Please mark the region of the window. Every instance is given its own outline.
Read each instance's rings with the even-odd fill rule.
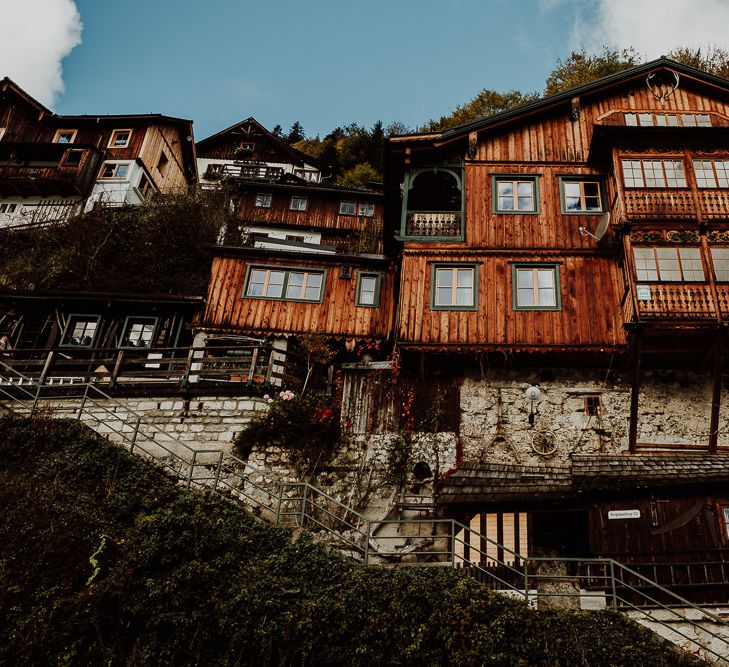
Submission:
[[[721,504],[720,507],[720,519],[722,530],[722,536],[725,541],[729,541],[729,505]]]
[[[520,309],[539,310],[560,310],[559,277],[559,267],[555,265],[513,265],[512,270],[513,300],[513,307],[516,311]]]
[[[162,176],[165,176],[169,166],[169,159],[163,150],[160,154],[157,164],[157,169]]]
[[[687,281],[703,282],[705,278],[699,248],[685,248],[667,247],[647,248],[635,247],[634,255],[636,270],[636,277],[638,281],[662,281],[666,282]]]
[[[625,113],[625,124],[629,126],[637,126],[678,127],[678,126],[691,127],[712,127],[711,118],[709,114],[692,113],[672,114],[643,112],[645,113]]]
[[[729,282],[729,248],[720,248],[712,247],[711,252],[712,260],[717,281],[724,282]]]
[[[432,284],[431,295],[431,309],[438,310],[477,310],[477,293],[476,289],[477,267],[473,265],[434,265],[431,280]]]
[[[61,345],[64,346],[75,346],[92,347],[96,335],[100,317],[92,315],[71,315],[63,335]]]
[[[77,133],[77,130],[66,130],[60,129],[56,131],[53,141],[55,143],[59,143],[68,144],[73,143]]]
[[[494,177],[495,212],[520,213],[538,213],[537,198],[537,176],[503,177]]]
[[[368,217],[374,217],[374,203],[361,202],[359,205],[359,210],[358,212],[359,216]]]
[[[356,208],[356,203],[353,201],[341,201],[339,209],[339,214],[344,215],[354,215]]]
[[[670,187],[687,187],[683,164],[681,160],[675,160],[671,159],[663,160],[639,159],[635,160],[623,159],[622,163],[623,175],[625,187],[657,187],[661,188]]]
[[[128,146],[130,141],[132,131],[128,129],[122,130],[113,130],[111,136],[108,146],[110,148],[123,148]]]
[[[379,294],[380,290],[381,274],[377,273],[358,273],[356,305],[366,307],[377,307],[379,304]]]
[[[269,193],[257,193],[255,201],[255,207],[269,208],[271,207],[272,199],[272,195]]]
[[[152,347],[154,339],[154,334],[157,322],[157,318],[127,318],[125,325],[120,347],[125,348],[148,348]]]
[[[154,192],[154,188],[150,180],[146,175],[147,174],[142,174],[138,187],[139,192],[143,200],[148,200]]]
[[[83,155],[84,150],[74,149],[68,149],[65,154],[62,165],[68,167],[75,166],[79,166],[81,162]]]
[[[12,203],[0,203],[0,214],[4,214],[11,213],[15,212],[17,210],[18,204]]]
[[[127,178],[129,167],[129,163],[105,162],[102,166],[102,168],[99,179],[114,179],[121,180]]]
[[[693,162],[693,166],[696,178],[698,188],[725,188],[729,187],[729,160],[695,160]]]
[[[601,398],[600,394],[588,394],[584,396],[584,405],[585,415],[590,416],[598,416],[602,415],[602,411]]]
[[[325,275],[325,271],[314,271],[294,269],[280,269],[255,267],[250,269],[247,281],[245,296],[257,298],[274,299],[289,301],[306,301],[321,302]]]
[[[603,211],[602,183],[598,180],[560,178],[562,201],[562,213],[599,213]]]
[[[290,208],[291,210],[304,211],[307,209],[308,198],[305,196],[293,196],[291,200]]]

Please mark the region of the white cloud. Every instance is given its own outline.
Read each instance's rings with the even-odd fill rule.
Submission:
[[[727,29],[729,25],[729,2],[725,0],[593,0],[589,4],[574,3],[575,13],[573,32],[574,46],[585,48],[589,51],[599,51],[603,45],[618,49],[632,47],[649,59],[654,59],[680,46],[691,47],[725,47],[727,43]]]
[[[0,78],[7,75],[25,90],[44,104],[51,106],[64,88],[62,77],[62,61],[81,40],[82,22],[74,0],[0,0]]]

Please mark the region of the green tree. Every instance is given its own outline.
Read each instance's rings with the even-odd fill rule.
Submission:
[[[374,181],[380,181],[382,177],[380,173],[369,163],[360,163],[352,168],[344,172],[339,180],[340,184],[348,186],[361,187],[366,187],[369,182]]]
[[[693,49],[688,47],[678,47],[667,54],[669,58],[716,76],[729,79],[729,51],[718,47],[712,48],[708,48],[705,52],[700,48]]]
[[[289,144],[294,144],[306,138],[306,136],[302,124],[297,119],[292,125],[286,137],[286,142]]]
[[[641,63],[641,59],[638,53],[633,48],[614,50],[604,46],[601,54],[589,54],[583,49],[579,51],[573,51],[566,60],[558,59],[556,66],[547,78],[545,94],[552,95],[588,83],[592,81],[633,67]]]

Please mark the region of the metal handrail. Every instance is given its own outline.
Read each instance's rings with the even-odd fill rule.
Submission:
[[[456,567],[459,560],[504,588],[524,596],[525,603],[529,602],[529,584],[545,580],[585,578],[578,575],[539,574],[538,566],[541,561],[597,565],[605,574],[593,573],[586,575],[590,580],[604,582],[614,608],[624,607],[639,612],[652,622],[663,626],[720,659],[729,654],[729,640],[681,615],[676,610],[631,584],[627,579],[631,577],[675,601],[677,606],[695,610],[720,627],[729,628],[729,623],[614,559],[596,558],[527,557],[487,536],[479,535],[479,541],[513,557],[523,568],[516,567],[467,542],[470,527],[451,519],[384,520],[375,522],[308,482],[287,482],[268,472],[255,469],[248,463],[234,456],[226,456],[222,449],[197,450],[153,424],[145,424],[153,430],[151,435],[140,428],[145,418],[91,383],[85,383],[83,394],[71,397],[81,404],[72,408],[80,420],[85,413],[96,422],[110,429],[129,445],[130,452],[139,451],[184,481],[187,489],[194,485],[212,489],[216,493],[234,492],[259,510],[268,510],[277,526],[285,517],[295,517],[299,526],[315,525],[362,555],[364,565],[370,565],[373,557],[389,558],[398,554],[383,549],[379,542],[396,539],[402,541],[406,534],[400,530],[408,528],[416,534],[409,537],[424,537],[422,527],[434,540],[445,539],[448,546],[420,552]],[[619,588],[630,591],[658,608],[663,609],[727,646],[727,654],[722,654],[662,621],[618,593]],[[54,387],[32,380],[0,360],[0,368],[36,388],[35,393],[21,386],[24,394],[34,402],[30,405],[0,386],[0,393],[32,413],[37,409],[44,388]],[[459,544],[479,557],[479,561],[490,562],[512,573],[519,586],[455,552]],[[199,454],[216,455],[214,476],[195,477],[194,468],[211,465],[198,462]],[[398,529],[395,537],[375,536],[373,530],[392,525]],[[166,456],[158,456],[140,443],[140,437],[166,452]],[[224,460],[228,461],[225,472],[243,483],[236,486],[221,476]],[[106,419],[88,410],[87,403],[111,417]],[[123,407],[127,419],[109,409],[108,405]],[[168,445],[174,445],[192,457],[189,461]],[[254,482],[252,473],[261,474],[267,485]],[[174,466],[170,459],[187,467],[186,473]],[[575,594],[552,592],[549,597],[570,596]],[[167,444],[155,439],[156,434],[165,434]],[[110,424],[116,421],[121,423],[119,431]],[[353,531],[355,538],[346,537],[345,531]],[[331,522],[338,523],[340,530],[332,529]],[[253,492],[268,498],[268,504]],[[449,527],[438,533],[438,525]],[[132,431],[131,438],[125,431],[125,426]],[[284,508],[284,502],[294,509]]]

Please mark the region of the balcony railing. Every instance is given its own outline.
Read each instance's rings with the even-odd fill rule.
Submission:
[[[709,189],[699,189],[699,198],[702,214],[705,219],[716,220],[729,220],[729,190]]]
[[[626,218],[638,220],[651,219],[673,219],[692,220],[697,218],[696,209],[691,190],[678,190],[662,189],[660,190],[626,190],[624,194],[624,203],[623,210]]]
[[[239,164],[223,164],[220,172],[222,176],[228,177],[252,179],[277,180],[283,175],[284,171],[282,167],[273,167],[269,166],[265,163],[241,163]]]
[[[462,234],[461,222],[462,217],[460,212],[408,212],[406,219],[406,236],[423,237],[460,238]]]
[[[707,283],[662,283],[640,284],[635,286],[639,318],[652,319],[708,320],[716,317],[716,305],[713,298],[710,287]]]

